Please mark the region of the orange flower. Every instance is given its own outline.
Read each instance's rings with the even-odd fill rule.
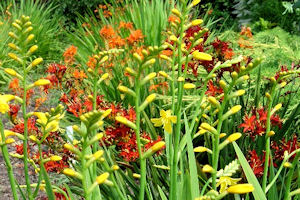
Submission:
[[[74,57],[76,55],[77,51],[77,47],[76,47],[73,45],[72,45],[68,48],[67,48],[63,55],[64,57],[64,59],[65,63],[69,64],[73,64],[75,60]]]
[[[234,56],[234,52],[230,50],[228,50],[224,52],[224,58],[227,60],[233,59],[231,58]]]
[[[168,56],[172,56],[173,52],[172,50],[164,50],[163,49],[162,54]]]
[[[13,90],[15,92],[19,90],[20,90],[19,85],[19,80],[16,78],[12,79],[12,80],[9,84],[9,88]]]
[[[35,110],[37,110],[47,99],[47,97],[46,96],[42,96],[42,97],[36,99],[35,102]]]
[[[128,23],[124,22],[121,21],[119,25],[119,29],[123,28],[126,29],[133,29],[133,23],[131,22],[126,22]]]
[[[127,39],[130,45],[131,43],[131,45],[134,44],[136,42],[138,42],[142,40],[143,40],[144,36],[142,33],[142,31],[138,29],[139,30],[134,31],[133,30]]]
[[[241,30],[240,35],[245,35],[246,37],[251,38],[253,37],[251,30],[251,29],[252,28],[248,27],[243,26]]]
[[[168,18],[168,22],[172,23],[171,22],[177,23],[176,22],[180,23],[180,19],[176,16],[171,16]]]
[[[81,71],[76,69],[73,74],[74,78],[81,79],[87,78],[87,75],[83,72],[85,71]]]
[[[115,32],[112,26],[108,25],[106,26],[105,26],[101,29],[99,33],[100,33],[101,36],[106,39],[110,39],[115,36],[116,33]]]
[[[121,47],[125,45],[125,39],[121,38],[120,36],[116,36],[109,40],[109,47],[112,48]]]
[[[89,59],[87,63],[86,63],[89,68],[94,69],[97,63],[97,61],[93,56],[89,56]]]

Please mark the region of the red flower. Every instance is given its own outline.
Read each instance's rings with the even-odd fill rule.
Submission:
[[[254,115],[250,117],[247,115],[245,115],[244,119],[244,123],[240,124],[239,128],[244,128],[243,131],[244,132],[254,132],[255,128],[255,123],[254,123],[256,119],[256,116]]]
[[[255,150],[251,150],[253,151],[249,151],[248,162],[253,171],[256,176],[257,177],[261,177],[263,174],[264,169],[264,165],[262,160],[257,154]]]
[[[208,90],[204,93],[209,96],[213,96],[215,97],[223,93],[223,89],[214,85],[213,83],[214,82],[210,80],[208,83],[207,88],[208,86]]]
[[[290,153],[300,148],[300,142],[299,144],[297,135],[293,135],[292,139],[291,139],[287,141],[286,142],[285,138],[278,142],[280,143],[279,145],[274,141],[272,142],[271,147],[275,150],[274,155],[275,153],[275,159],[278,159],[282,161],[284,157],[284,153],[286,150],[289,154]],[[295,155],[291,157],[294,158],[295,156]]]

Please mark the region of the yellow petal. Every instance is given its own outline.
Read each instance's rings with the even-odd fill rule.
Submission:
[[[156,127],[159,127],[163,125],[161,118],[154,118],[150,120],[152,121],[150,122],[154,123],[155,128]]]
[[[176,123],[177,121],[177,116],[170,116],[169,119],[172,123]]]
[[[165,131],[169,133],[170,135],[172,132],[172,126],[170,122],[168,122],[164,124],[164,127]]]

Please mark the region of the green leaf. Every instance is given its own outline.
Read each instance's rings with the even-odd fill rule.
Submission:
[[[64,184],[65,189],[66,188],[68,196],[69,196],[71,200],[76,200],[72,192],[67,184]]]
[[[162,189],[159,185],[157,185],[158,187],[159,192],[161,200],[167,200],[167,198]]]
[[[238,157],[238,159],[242,167],[247,179],[249,183],[253,185],[254,188],[253,195],[256,200],[267,200],[267,199],[258,181],[246,159],[238,145],[237,146],[236,142],[231,143],[233,144],[235,151]]]
[[[199,196],[200,193],[199,188],[198,176],[197,169],[196,161],[194,152],[193,147],[192,139],[190,134],[188,134],[187,135],[187,143],[188,155],[189,159],[188,160],[189,162],[190,178],[191,191],[192,199],[194,199]],[[189,128],[188,123],[185,112],[184,115],[185,128],[186,132],[189,133]]]

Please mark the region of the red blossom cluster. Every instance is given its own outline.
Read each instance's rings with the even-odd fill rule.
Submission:
[[[243,132],[247,134],[254,140],[256,136],[260,136],[264,134],[266,130],[267,112],[264,108],[259,108],[261,109],[253,109],[252,111],[252,115],[245,115],[244,118],[244,122],[238,126],[240,127],[238,128],[243,128]],[[278,115],[273,114],[270,119],[271,121],[271,125],[274,126],[281,128],[282,124],[282,121]]]
[[[287,151],[289,153],[290,153],[300,148],[300,143],[299,143],[297,135],[293,135],[292,139],[288,140],[287,142],[285,138],[284,138],[280,141],[279,142],[273,141],[272,140],[271,147],[274,151],[275,156],[274,159],[281,160],[283,160],[284,156],[284,152]],[[294,158],[295,156],[295,155],[291,157]]]

